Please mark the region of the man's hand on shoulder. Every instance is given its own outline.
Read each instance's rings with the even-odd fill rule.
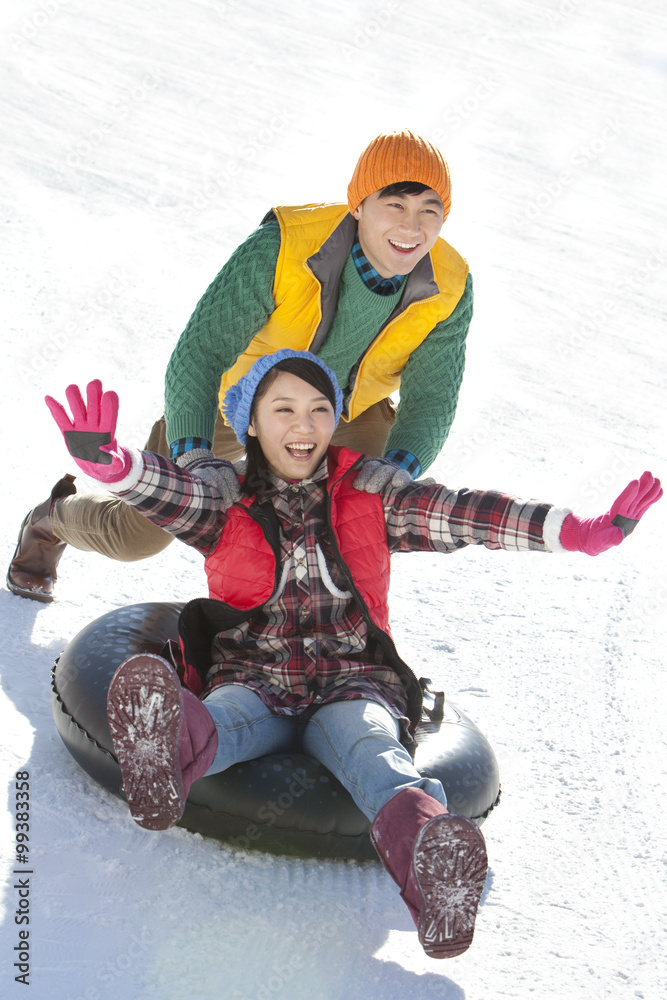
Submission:
[[[410,473],[389,460],[382,458],[369,458],[364,461],[354,481],[355,488],[373,494],[379,493],[388,486],[399,489],[408,485],[413,481]]]
[[[230,462],[216,458],[212,451],[200,448],[186,452],[178,456],[176,463],[182,468],[186,468],[212,487],[223,503],[225,507],[230,507],[241,498],[238,476],[234,466]]]

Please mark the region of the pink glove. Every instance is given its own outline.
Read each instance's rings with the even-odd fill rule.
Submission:
[[[595,519],[582,519],[572,513],[568,514],[563,523],[560,534],[560,542],[566,550],[583,552],[592,556],[597,555],[611,547],[618,545],[632,531],[647,509],[664,494],[659,480],[647,471],[637,480],[633,480],[613,503],[609,512]]]
[[[88,383],[86,404],[77,385],[69,385],[66,390],[66,396],[74,418],[70,419],[63,406],[50,396],[45,396],[45,401],[53,417],[63,434],[68,451],[82,471],[92,478],[104,483],[113,483],[121,480],[130,471],[131,461],[129,452],[118,446],[115,435],[118,410],[118,395],[112,391],[103,392],[101,380],[95,380]]]

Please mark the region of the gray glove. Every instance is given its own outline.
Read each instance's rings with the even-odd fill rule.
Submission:
[[[213,488],[225,507],[230,507],[241,498],[238,475],[242,475],[245,463],[241,461],[233,465],[228,461],[217,459],[209,449],[194,449],[177,457],[176,462],[180,467],[188,469]]]
[[[371,458],[365,460],[358,473],[353,484],[356,488],[375,495],[388,486],[397,489],[403,488],[413,483],[426,486],[435,484],[435,480],[431,478],[417,480],[413,480],[408,471],[388,460],[383,458]]]
[[[399,467],[395,463],[383,458],[371,458],[365,460],[354,481],[355,488],[373,494],[379,493],[387,486],[401,488],[410,484],[412,479],[408,471]]]

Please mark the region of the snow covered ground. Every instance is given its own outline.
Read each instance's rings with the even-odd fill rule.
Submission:
[[[162,375],[172,347],[210,278],[271,205],[342,199],[360,149],[379,131],[409,127],[436,140],[451,163],[455,204],[443,234],[471,261],[477,305],[457,420],[433,473],[453,485],[491,486],[601,514],[628,480],[649,468],[666,480],[665,364],[667,15],[661,0],[506,0],[502,3],[429,0],[115,0],[17,0],[0,11],[2,342],[1,392],[4,435],[2,565],[9,563],[21,519],[70,465],[41,397],[97,375],[119,392],[125,443],[141,444],[161,409]],[[69,550],[62,561],[57,603],[44,607],[0,591],[0,764],[8,795],[0,814],[0,994],[24,996],[14,963],[21,929],[15,867],[15,773],[30,772],[30,987],[37,1000],[240,998],[244,1000],[510,1000],[657,999],[667,995],[665,660],[667,591],[664,499],[622,548],[597,558],[465,552],[449,559],[404,555],[393,566],[393,628],[404,657],[443,684],[451,700],[474,718],[494,743],[502,772],[503,804],[486,825],[491,870],[471,950],[441,964],[424,957],[396,889],[378,865],[291,860],[230,849],[182,830],[149,834],[75,765],[55,732],[48,697],[52,660],[81,626],[113,607],[148,599],[186,599],[204,592],[200,558],[175,544],[150,562],[120,565]]]

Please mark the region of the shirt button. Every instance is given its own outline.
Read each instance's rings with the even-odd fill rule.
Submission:
[[[300,492],[299,491],[299,487],[295,485],[292,485],[290,488],[291,492],[296,493]]]

